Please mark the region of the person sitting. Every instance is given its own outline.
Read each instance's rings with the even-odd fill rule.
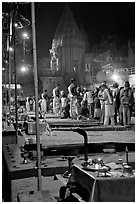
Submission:
[[[81,120],[87,120],[89,117],[89,109],[87,107],[87,101],[82,100],[84,101],[81,102],[81,106],[79,110],[79,114],[78,119]]]
[[[62,112],[61,119],[68,118],[70,118],[70,102],[68,98],[66,100],[66,105],[63,109]]]

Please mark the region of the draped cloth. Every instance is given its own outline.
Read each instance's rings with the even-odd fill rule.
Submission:
[[[77,183],[88,192],[89,196],[89,202],[134,202],[135,200],[135,177],[97,177],[95,173],[90,171],[86,171],[80,168],[79,166],[73,165],[72,169],[72,173],[69,181],[71,182],[75,182]]]

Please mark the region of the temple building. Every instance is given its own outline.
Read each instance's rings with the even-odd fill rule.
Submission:
[[[86,33],[83,28],[82,26],[79,30],[79,28],[68,5],[66,5],[63,12],[56,29],[55,36],[53,40],[52,41],[52,45],[50,51],[49,49],[50,55],[50,59],[49,68],[46,72],[47,72],[46,76],[42,75],[40,78],[43,84],[43,90],[46,89],[50,92],[56,85],[58,82],[63,90],[67,90],[67,87],[70,83],[71,78],[75,78],[77,82],[77,84],[81,85],[85,85],[90,83],[91,77],[91,69],[92,65],[91,58],[89,61],[89,57],[90,53],[88,54],[87,55],[87,50],[89,45]]]

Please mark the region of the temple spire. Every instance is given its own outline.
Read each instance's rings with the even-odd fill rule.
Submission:
[[[58,25],[56,31],[55,35],[55,39],[65,38],[74,36],[74,35],[78,37],[81,37],[81,34],[75,20],[74,19],[74,18],[69,6],[68,7],[68,3],[66,3],[64,10],[61,17]]]

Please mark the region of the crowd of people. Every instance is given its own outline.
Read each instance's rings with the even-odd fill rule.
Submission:
[[[118,83],[114,83],[112,88],[109,88],[104,81],[99,87],[95,87],[92,85],[87,86],[89,87],[83,88],[77,86],[75,79],[72,79],[70,84],[68,87],[68,92],[66,93],[61,89],[59,84],[53,89],[52,98],[48,98],[47,90],[41,94],[39,101],[39,111],[42,117],[46,119],[46,114],[49,112],[59,116],[61,118],[70,118],[78,120],[89,120],[93,121],[98,120],[100,124],[106,125],[115,125],[120,124],[125,126],[130,125],[131,117],[134,111],[135,103],[135,88],[131,88],[129,82],[125,82],[124,87],[119,87]],[[28,112],[35,110],[35,100],[33,97],[29,96],[26,101],[26,109]]]

